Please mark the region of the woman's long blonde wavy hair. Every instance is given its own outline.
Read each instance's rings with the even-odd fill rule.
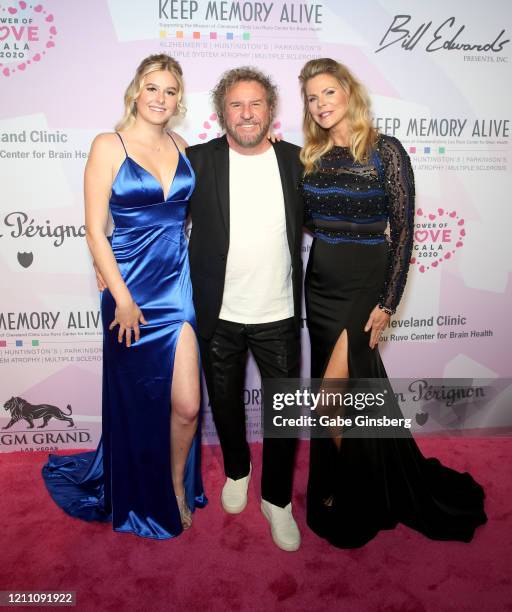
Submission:
[[[370,100],[364,87],[354,76],[346,66],[329,58],[321,58],[308,61],[303,67],[299,76],[304,107],[303,114],[303,121],[304,143],[300,156],[305,168],[305,175],[313,172],[320,157],[333,147],[334,143],[328,131],[317,124],[312,117],[309,108],[306,92],[306,85],[309,80],[317,75],[326,74],[333,76],[349,96],[349,100],[346,115],[349,124],[350,136],[350,151],[355,161],[359,163],[367,162],[377,139],[377,130],[373,127],[370,111]]]
[[[124,97],[125,112],[122,118],[115,126],[115,131],[121,131],[130,127],[134,123],[137,114],[136,101],[140,94],[144,85],[144,80],[145,76],[152,72],[164,70],[168,71],[173,75],[177,82],[178,86],[177,96],[178,100],[177,107],[177,114],[184,115],[186,110],[182,102],[184,91],[183,73],[180,65],[177,61],[166,54],[155,54],[147,57],[141,62],[137,69],[134,77],[127,88]]]

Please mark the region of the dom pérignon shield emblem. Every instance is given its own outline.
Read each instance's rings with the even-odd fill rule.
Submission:
[[[22,267],[27,268],[33,263],[33,253],[31,252],[18,252],[17,257],[19,263]]]

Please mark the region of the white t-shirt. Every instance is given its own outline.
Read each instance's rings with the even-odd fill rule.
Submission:
[[[273,146],[262,154],[254,155],[242,155],[230,148],[229,154],[230,224],[230,239],[227,259],[225,283],[220,319],[241,323],[265,323],[293,317],[293,296],[290,253],[287,239],[284,201],[278,164]]]

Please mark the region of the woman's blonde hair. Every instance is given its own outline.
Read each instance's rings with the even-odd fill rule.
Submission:
[[[183,73],[180,64],[174,59],[166,54],[155,54],[147,57],[141,62],[137,69],[134,77],[127,88],[124,97],[125,112],[122,118],[115,126],[115,131],[120,131],[129,128],[134,122],[137,114],[136,101],[140,94],[144,85],[144,79],[149,73],[162,70],[170,72],[176,80],[178,85],[177,97],[178,101],[177,106],[177,114],[184,115],[186,110],[182,102],[184,91]]]
[[[349,99],[346,117],[348,121],[350,133],[350,151],[355,161],[359,163],[367,162],[377,139],[377,132],[373,126],[370,111],[370,100],[364,87],[354,76],[346,66],[329,58],[321,58],[308,61],[303,67],[299,76],[304,107],[303,114],[303,121],[304,143],[300,156],[305,168],[305,174],[313,172],[320,157],[332,148],[334,144],[328,130],[323,128],[316,123],[310,113],[306,91],[306,84],[311,78],[323,74],[331,75],[336,79],[347,94]]]

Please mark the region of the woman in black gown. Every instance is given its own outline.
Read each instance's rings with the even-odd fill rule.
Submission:
[[[347,68],[331,59],[318,59],[307,62],[300,75],[304,105],[304,146],[301,153],[306,172],[302,185],[308,224],[314,235],[306,276],[306,306],[311,345],[311,376],[324,379],[387,378],[377,347],[380,335],[397,308],[404,289],[412,250],[414,213],[414,176],[407,153],[396,138],[380,134],[372,127],[367,93]],[[307,501],[307,522],[313,530],[336,546],[346,548],[361,546],[374,537],[380,529],[391,529],[400,521],[434,539],[470,541],[476,527],[486,521],[483,505],[484,492],[468,473],[461,474],[441,465],[438,460],[424,458],[412,437],[384,438],[377,435],[360,438],[334,436],[312,440]],[[388,417],[402,417],[397,402],[386,407]],[[384,234],[389,223],[389,238]]]

